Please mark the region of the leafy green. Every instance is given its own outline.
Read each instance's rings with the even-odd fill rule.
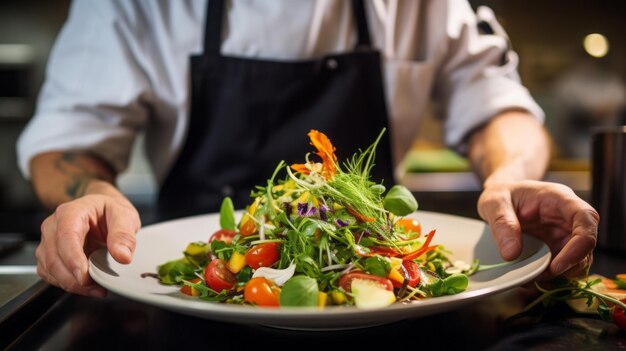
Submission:
[[[279,296],[279,303],[281,306],[300,307],[312,307],[317,306],[318,302],[319,289],[316,280],[310,277],[303,275],[298,275],[291,278],[285,283]]]
[[[478,272],[507,266],[523,261],[532,256],[537,252],[530,252],[523,256],[521,256],[516,259],[510,261],[506,261],[494,264],[486,265],[481,265],[478,258],[474,259],[471,265],[469,270],[464,273],[470,276]]]
[[[235,248],[232,246],[223,241],[219,240],[216,240],[211,242],[210,247],[211,252],[216,256],[221,259],[225,261],[227,261],[230,257]]]
[[[171,285],[180,284],[184,280],[189,280],[195,278],[195,272],[197,267],[193,264],[183,257],[183,258],[167,262],[165,264],[158,266],[158,272],[159,280],[162,284]]]
[[[370,185],[370,190],[375,194],[382,195],[385,191],[386,189],[384,185],[380,184],[375,184],[371,186]]]
[[[385,209],[396,215],[400,216],[404,216],[409,214],[417,210],[418,206],[417,202],[415,198],[411,192],[404,186],[400,185],[396,185],[392,187],[384,198],[383,204]]]
[[[463,274],[454,274],[442,279],[437,279],[425,287],[430,292],[431,296],[436,296],[451,295],[459,293],[464,291],[467,289],[469,281],[467,275]]]
[[[560,278],[553,281],[556,287],[552,289],[543,289],[536,281],[535,286],[542,294],[523,309],[519,315],[526,313],[534,307],[541,303],[545,308],[557,302],[576,299],[585,299],[587,306],[591,306],[596,299],[598,302],[597,312],[603,320],[611,321],[611,305],[616,305],[626,310],[626,304],[610,296],[595,290],[591,287],[601,283],[601,279],[581,281]]]
[[[386,260],[382,257],[378,256],[368,257],[365,261],[364,270],[368,273],[382,277],[386,277],[391,270],[391,264]]]
[[[252,268],[249,266],[244,266],[239,272],[236,276],[238,284],[239,283],[245,283],[249,281],[252,278],[253,272]]]
[[[222,202],[220,209],[220,224],[221,228],[225,229],[236,230],[235,212],[233,203],[230,197],[225,197]]]
[[[201,283],[195,283],[187,280],[183,280],[182,283],[185,285],[190,286],[200,292],[199,298],[206,301],[217,302],[223,302],[227,300],[229,296],[226,289],[219,293],[205,285]]]

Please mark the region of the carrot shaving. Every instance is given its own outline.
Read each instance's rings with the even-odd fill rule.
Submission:
[[[360,221],[363,222],[374,222],[375,220],[375,218],[370,217],[366,217],[350,207],[346,206],[346,208],[350,214],[351,214]]]

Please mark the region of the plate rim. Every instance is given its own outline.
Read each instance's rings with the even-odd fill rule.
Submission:
[[[523,233],[523,239],[531,238],[540,242],[539,250],[523,260],[528,264],[541,261],[540,265],[529,274],[511,279],[496,286],[487,286],[453,295],[442,296],[409,304],[397,304],[375,309],[359,309],[355,307],[340,307],[332,306],[323,309],[315,308],[260,308],[252,306],[233,305],[204,301],[194,298],[181,296],[171,300],[165,300],[159,295],[125,289],[121,286],[113,284],[109,274],[100,268],[98,260],[114,260],[104,246],[89,254],[89,274],[95,282],[111,292],[138,302],[156,306],[172,311],[207,319],[226,321],[241,324],[262,324],[289,329],[318,329],[329,330],[315,324],[330,317],[337,317],[343,321],[351,317],[368,318],[375,316],[381,316],[387,320],[376,324],[386,324],[408,318],[417,318],[431,314],[436,310],[448,311],[456,307],[465,305],[477,299],[503,292],[524,284],[539,276],[548,266],[551,260],[551,253],[546,243]],[[143,227],[139,231],[152,230],[161,226],[174,225],[178,222],[196,220],[220,215],[217,213],[206,213],[157,222]],[[419,210],[410,215],[422,214],[438,217],[453,218],[485,225],[484,221],[473,218],[440,212]],[[307,318],[304,328],[289,325],[296,320],[302,322],[302,318]],[[354,328],[371,325],[373,323],[352,323]],[[340,325],[331,329],[342,329],[343,324],[350,324],[335,320],[334,324]],[[172,285],[172,291],[177,290]],[[442,304],[446,307],[441,309]]]

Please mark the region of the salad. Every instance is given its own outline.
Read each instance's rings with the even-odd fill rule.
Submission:
[[[246,304],[267,307],[324,307],[332,305],[374,308],[463,292],[468,287],[468,276],[478,268],[477,261],[473,265],[453,263],[444,247],[433,244],[435,229],[423,233],[420,222],[409,216],[417,210],[417,201],[407,188],[397,184],[389,189],[369,179],[377,146],[384,130],[372,144],[341,163],[337,159],[334,146],[325,134],[312,129],[308,134],[315,151],[306,155],[303,163],[290,165],[280,162],[267,183],[256,187],[251,193],[251,203],[242,211],[235,211],[230,198],[224,197],[220,212],[220,229],[211,234],[206,241],[188,243],[181,257],[157,266],[159,283],[180,286],[180,293],[209,301],[234,304]]]

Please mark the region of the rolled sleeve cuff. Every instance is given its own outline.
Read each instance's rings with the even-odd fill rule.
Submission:
[[[492,77],[488,79],[478,80],[460,90],[452,98],[447,118],[444,124],[446,144],[464,156],[467,152],[467,140],[470,132],[484,124],[497,115],[507,110],[516,109],[526,110],[540,122],[544,123],[545,113],[532,97],[527,89],[518,82],[507,77]]]
[[[60,151],[88,152],[96,155],[109,164],[118,174],[127,168],[129,150],[132,146],[135,132],[131,129],[119,126],[114,127],[100,120],[89,118],[80,118],[81,116],[62,114],[46,115],[45,118],[38,118],[30,123],[18,139],[17,150],[18,166],[25,178],[30,179],[30,163],[33,157],[42,153]]]

